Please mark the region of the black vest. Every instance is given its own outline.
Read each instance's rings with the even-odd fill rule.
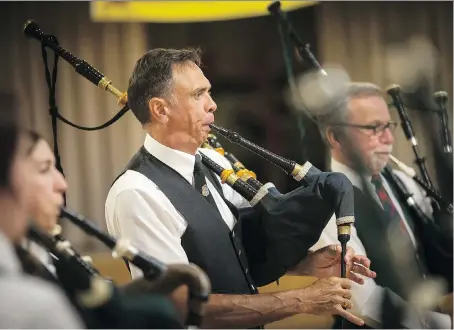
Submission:
[[[153,156],[142,146],[131,160],[122,174],[127,170],[131,170],[139,172],[155,183],[166,196],[187,222],[187,228],[181,239],[182,245],[187,255],[189,262],[196,264],[206,272],[211,282],[213,293],[246,294],[254,294],[258,292],[249,272],[247,257],[241,242],[241,221],[239,220],[231,231],[220,215],[202,195],[195,192],[194,187],[178,173]],[[204,168],[207,177],[214,185],[235,216],[238,216],[238,210],[224,198],[219,182],[208,169]],[[159,259],[158,255],[153,257]]]
[[[411,269],[405,266],[395,269],[390,266],[389,258],[383,248],[388,246],[386,230],[386,223],[380,222],[380,218],[373,215],[387,216],[375,200],[371,200],[362,190],[354,187],[355,197],[355,226],[359,237],[365,248],[367,256],[371,261],[371,267],[377,274],[375,281],[378,285],[386,287],[402,297],[405,293],[395,279],[399,276],[405,280],[410,279],[422,280],[427,274],[436,275],[442,274],[446,278],[452,278],[452,253],[441,252],[436,243],[444,238],[441,233],[437,231],[432,222],[423,224],[412,211],[405,200],[407,191],[400,191],[395,181],[399,180],[398,185],[404,187],[403,183],[397,176],[386,172],[382,173],[389,185],[401,208],[406,220],[417,230],[412,230],[418,244],[418,249],[412,254],[413,260]],[[402,313],[401,306],[395,306],[387,305],[386,310],[390,313]],[[361,328],[347,321],[347,328]],[[444,275],[445,268],[451,269],[449,273]],[[419,270],[417,274],[411,272],[415,269]],[[445,264],[446,267],[440,270]],[[450,284],[452,289],[452,279]]]
[[[425,268],[420,257],[419,253],[412,254],[411,268],[403,266],[398,269],[391,267],[389,254],[391,250],[385,250],[390,246],[387,233],[387,225],[382,218],[387,216],[375,199],[372,199],[361,190],[353,185],[354,191],[355,215],[355,225],[358,236],[365,249],[367,257],[371,260],[371,269],[375,271],[377,275],[374,280],[379,285],[387,288],[402,297],[406,295],[403,288],[396,279],[400,278],[409,279],[413,278],[422,279],[425,273]],[[344,320],[344,326],[349,329],[370,328],[369,326],[365,325],[361,327]],[[407,220],[412,221],[409,213],[399,199],[398,200]],[[388,305],[388,312],[393,313],[397,313],[400,306],[394,306]],[[340,319],[336,317],[336,322],[333,328],[338,329],[340,324]],[[417,275],[411,272],[416,268],[420,271]],[[399,196],[394,189],[392,189],[395,197]]]
[[[424,259],[419,250],[412,250],[410,264],[411,268],[403,266],[398,269],[391,269],[389,258],[383,249],[390,246],[387,233],[386,234],[387,226],[381,219],[388,217],[377,202],[373,200],[358,188],[354,187],[355,195],[355,226],[357,230],[358,236],[365,248],[367,256],[371,261],[371,266],[377,274],[375,281],[378,285],[388,288],[403,298],[406,294],[396,280],[398,276],[404,279],[418,281],[423,279],[427,273]],[[387,181],[403,212],[406,219],[409,223],[415,223],[412,215],[408,210],[405,203],[400,199],[398,194],[389,178],[385,175]],[[417,274],[413,273],[415,269],[419,270]],[[378,217],[373,215],[379,215]]]

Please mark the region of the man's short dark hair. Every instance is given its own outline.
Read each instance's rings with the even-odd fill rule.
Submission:
[[[150,119],[148,104],[153,97],[160,97],[165,98],[170,96],[172,77],[172,68],[174,64],[183,64],[190,61],[199,66],[201,65],[201,50],[192,48],[179,50],[175,49],[169,49],[157,48],[149,51],[136,62],[131,78],[130,78],[127,92],[128,96],[128,104],[134,114],[141,124],[149,123]]]

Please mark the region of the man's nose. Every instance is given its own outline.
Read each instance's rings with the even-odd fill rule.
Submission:
[[[210,102],[208,106],[208,111],[206,112],[212,112],[212,113],[216,111],[217,109],[217,105],[214,101],[210,95]]]

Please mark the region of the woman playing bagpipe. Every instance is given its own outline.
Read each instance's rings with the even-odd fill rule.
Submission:
[[[28,193],[26,178],[31,169],[25,152],[30,142],[25,138],[20,137],[15,122],[11,123],[11,113],[6,123],[5,118],[0,118],[0,152],[2,156],[0,160],[0,251],[1,255],[0,262],[0,320],[0,328],[49,328],[70,329],[79,328],[84,324],[61,290],[46,281],[36,277],[27,275],[21,270],[20,263],[14,251],[14,245],[25,236],[27,225],[27,213],[26,204]],[[3,110],[2,115],[8,114],[8,111]]]
[[[59,232],[53,232],[58,227],[57,220],[60,214],[69,214],[62,211],[63,195],[67,188],[67,183],[59,171],[55,168],[54,157],[46,141],[33,132],[27,130],[23,134],[28,135],[32,142],[28,151],[29,160],[32,166],[26,182],[30,192],[27,204],[31,223],[27,240],[15,248],[21,260],[24,271],[47,280],[63,288],[69,299],[77,309],[88,328],[183,328],[182,314],[187,313],[183,310],[179,313],[168,297],[162,293],[172,293],[168,283],[161,281],[161,287],[154,288],[151,284],[135,282],[119,288],[109,281],[101,276],[98,271],[77,254],[68,241],[63,238]],[[170,286],[176,287],[184,284],[179,277],[175,276]],[[190,326],[198,326],[197,322],[192,322]],[[135,286],[145,290],[140,293]],[[203,309],[198,311],[203,315]],[[192,305],[196,305],[194,300]]]

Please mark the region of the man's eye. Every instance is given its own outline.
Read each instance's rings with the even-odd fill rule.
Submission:
[[[381,125],[376,125],[374,129],[375,132],[379,132],[384,130],[386,126],[387,125],[383,125],[383,124]]]

